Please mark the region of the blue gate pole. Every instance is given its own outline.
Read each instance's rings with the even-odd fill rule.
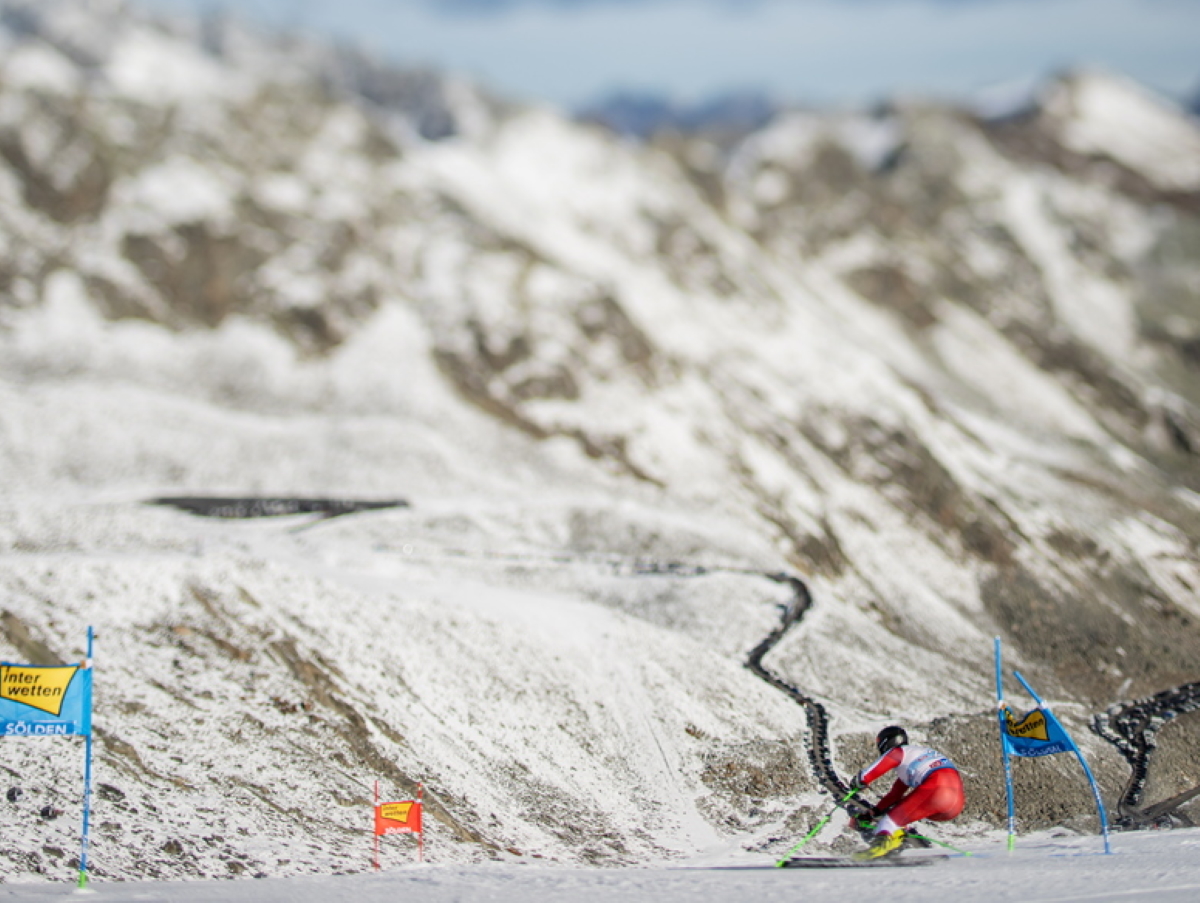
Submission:
[[[1105,855],[1111,853],[1107,814],[1096,782],[1092,772],[1076,743],[1063,725],[1059,722],[1064,734],[1066,735],[1088,781],[1097,807],[1103,839]],[[1013,673],[1034,700],[1037,706],[1047,712],[1051,711],[1018,671]]]
[[[995,637],[994,644],[997,709],[1001,748],[1005,778],[1007,803],[1008,831],[1007,849],[1011,853],[1015,843],[1015,808],[1012,777],[1010,760],[1006,738],[1006,708],[1004,703],[1001,658],[1001,637]]]
[[[85,756],[83,810],[80,863],[78,882],[78,888],[86,888],[88,882],[87,865],[90,819],[90,805],[92,778],[93,736],[89,712],[89,721],[88,730],[85,736]],[[90,671],[93,665],[94,630],[89,625],[88,632],[87,655],[85,667]],[[92,701],[89,694],[88,705],[90,710]]]

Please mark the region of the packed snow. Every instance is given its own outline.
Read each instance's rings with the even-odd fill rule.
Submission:
[[[1114,903],[1150,899],[1164,903],[1191,903],[1200,893],[1200,830],[1140,833],[1121,837],[1110,856],[1097,851],[1097,839],[1044,834],[1022,838],[1014,851],[1008,852],[1002,836],[970,844],[963,852],[924,867],[820,870],[776,869],[770,859],[707,855],[689,862],[618,869],[553,868],[531,863],[454,866],[412,863],[412,844],[396,844],[385,852],[381,872],[363,875],[235,881],[92,883],[82,892],[69,886],[0,885],[0,900],[35,901],[70,898],[127,903],[353,903],[367,899],[400,897],[438,903],[485,900],[495,903],[589,903],[619,899],[633,903],[688,903],[700,899],[750,900],[774,903],[804,899],[851,901],[882,898],[903,903],[957,903],[966,899],[1001,903]],[[363,860],[371,854],[364,842]]]

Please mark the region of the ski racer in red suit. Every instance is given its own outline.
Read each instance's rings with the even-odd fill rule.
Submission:
[[[852,788],[862,789],[893,769],[897,770],[897,779],[889,791],[871,810],[878,818],[874,826],[874,838],[868,850],[856,855],[859,859],[879,858],[899,849],[904,843],[906,825],[925,819],[944,821],[952,819],[961,813],[965,800],[962,778],[953,763],[944,755],[927,747],[908,745],[907,733],[901,727],[889,726],[879,733],[876,743],[881,756],[876,762],[861,771],[851,783]]]

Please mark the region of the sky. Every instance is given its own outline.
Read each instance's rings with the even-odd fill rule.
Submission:
[[[1123,72],[1164,93],[1190,99],[1200,92],[1200,0],[136,0],[142,4],[167,9],[227,9],[244,18],[349,40],[404,64],[425,65],[464,74],[513,99],[575,107],[617,90],[654,92],[685,103],[732,90],[762,90],[780,101],[861,104],[900,94],[961,97],[982,89],[1025,82],[1071,67],[1090,66]]]

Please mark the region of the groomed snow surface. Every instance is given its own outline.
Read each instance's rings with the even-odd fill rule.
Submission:
[[[394,845],[384,854],[385,866],[378,874],[332,877],[201,882],[93,883],[83,892],[69,885],[0,886],[0,900],[85,899],[147,903],[207,903],[360,903],[371,900],[398,899],[437,903],[484,900],[493,903],[586,903],[618,900],[627,903],[687,903],[700,900],[755,901],[841,900],[936,901],[1055,901],[1193,901],[1200,897],[1200,829],[1116,835],[1111,855],[1104,855],[1097,837],[1039,835],[1020,838],[1015,850],[1008,854],[1001,834],[969,845],[970,858],[955,855],[927,867],[818,870],[774,869],[768,861],[716,856],[688,864],[646,868],[576,869],[504,864],[473,866],[391,865],[410,854],[411,845]],[[364,837],[364,856],[370,854]]]

